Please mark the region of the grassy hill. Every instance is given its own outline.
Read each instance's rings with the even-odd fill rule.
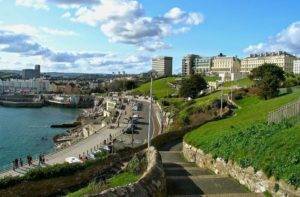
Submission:
[[[153,80],[153,95],[158,99],[160,99],[168,96],[176,92],[176,89],[172,87],[171,86],[169,83],[175,82],[176,77],[168,77],[166,78],[159,79],[157,80]],[[141,94],[149,96],[150,90],[150,82],[143,84],[139,87],[133,90],[134,93]]]
[[[212,153],[215,157],[219,156],[227,160],[231,159],[237,162],[243,167],[252,166],[257,170],[261,169],[269,176],[273,175],[278,179],[283,179],[292,184],[300,187],[300,118],[291,120],[278,124],[270,126],[265,123],[268,112],[278,108],[288,103],[296,100],[300,98],[300,88],[296,88],[293,93],[280,96],[276,98],[268,100],[262,100],[253,96],[248,96],[237,102],[241,108],[236,110],[234,116],[224,119],[208,123],[194,130],[186,135],[184,140],[190,144],[200,148],[206,152]]]
[[[247,77],[245,78],[234,81],[225,82],[224,85],[224,87],[236,86],[243,87],[249,87],[254,83]]]

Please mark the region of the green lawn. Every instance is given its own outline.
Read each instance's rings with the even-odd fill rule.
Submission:
[[[204,79],[208,82],[212,82],[222,79],[220,77],[216,76],[204,76]]]
[[[288,127],[284,127],[280,128],[278,125],[273,127],[266,126],[265,123],[268,112],[278,108],[288,103],[296,100],[300,98],[300,88],[296,88],[292,94],[282,95],[274,99],[266,100],[261,100],[256,97],[247,97],[237,102],[241,109],[236,109],[234,116],[221,120],[210,122],[192,131],[185,136],[184,140],[188,143],[200,148],[206,152],[210,152],[215,156],[219,156],[228,159],[232,159],[244,166],[252,165],[257,169],[263,169],[268,175],[274,175],[278,178],[282,178],[289,181],[294,180],[296,186],[300,183],[300,138],[299,121]],[[270,171],[267,169],[275,169]]]
[[[247,77],[239,80],[226,82],[224,83],[224,87],[236,86],[245,87],[249,87],[254,83]]]
[[[108,180],[106,185],[102,187],[96,183],[94,182],[91,183],[87,186],[75,192],[68,194],[68,197],[80,197],[89,194],[100,192],[105,189],[112,188],[119,186],[129,185],[127,184],[132,183],[133,183],[137,181],[140,177],[140,175],[136,175],[135,173],[129,172],[124,172],[114,176]]]
[[[175,81],[176,77],[169,77],[160,79],[157,80],[153,80],[153,95],[158,99],[160,99],[168,96],[176,92],[176,89],[172,88],[169,84]],[[150,89],[150,82],[143,84],[139,87],[133,90],[133,92],[138,93],[144,94],[145,95],[149,95]]]

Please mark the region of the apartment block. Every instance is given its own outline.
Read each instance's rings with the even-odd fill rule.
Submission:
[[[152,70],[154,70],[157,74],[159,76],[172,76],[172,65],[173,59],[174,58],[165,56],[161,56],[152,59]]]

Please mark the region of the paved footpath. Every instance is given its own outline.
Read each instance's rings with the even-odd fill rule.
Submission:
[[[73,156],[74,157],[78,157],[80,153],[81,155],[84,153],[86,154],[87,150],[89,152],[98,146],[101,146],[104,140],[108,141],[110,133],[113,137],[117,137],[121,134],[121,130],[127,126],[124,122],[120,122],[120,127],[115,129],[110,129],[106,127],[105,127],[101,129],[96,133],[92,135],[87,138],[82,140],[77,143],[70,146],[58,152],[51,154],[45,156],[46,162],[46,164],[50,164],[50,165],[54,164],[63,163],[65,162],[65,158]],[[38,166],[37,162],[34,162],[34,165],[30,167],[26,165],[21,168],[16,169],[16,171],[11,170],[4,172],[0,174],[0,178],[6,176],[16,176],[25,174],[29,169],[33,168]]]
[[[173,144],[170,144],[162,148],[160,152],[165,170],[167,181],[167,188],[168,196],[187,196],[192,197],[192,196],[231,197],[247,197],[264,196],[260,194],[250,193],[247,189],[232,178],[222,175],[217,175],[210,171],[206,169],[197,167],[194,163],[188,162],[185,160],[181,152],[182,148],[182,143],[178,142]]]

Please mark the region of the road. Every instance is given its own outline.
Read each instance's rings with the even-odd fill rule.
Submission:
[[[138,146],[142,144],[147,142],[148,134],[149,121],[149,117],[150,103],[147,101],[140,101],[138,102],[142,102],[143,106],[141,110],[139,111],[132,112],[130,108],[127,113],[131,115],[134,114],[138,114],[140,118],[137,124],[136,123],[137,127],[135,130],[133,135],[131,134],[123,134],[117,138],[127,145],[131,145],[132,141],[132,136],[134,140],[133,146]],[[156,136],[157,136],[159,132],[159,128],[158,121],[153,109],[153,111],[151,119],[151,125],[150,135],[151,139]]]
[[[45,156],[46,164],[49,165],[61,163],[65,163],[65,158],[73,156],[73,157],[77,157],[93,150],[96,148],[103,146],[103,140],[109,141],[110,134],[119,141],[122,142],[123,146],[131,146],[131,135],[127,134],[122,134],[122,130],[127,127],[127,123],[126,118],[132,115],[131,106],[127,105],[126,108],[126,116],[124,112],[123,112],[120,119],[120,123],[118,128],[112,129],[105,127],[99,130],[94,134],[85,139],[82,140],[77,143],[70,146],[62,150]],[[146,142],[147,138],[149,110],[149,102],[143,100],[143,107],[141,111],[137,112],[141,118],[138,125],[138,133],[134,135],[134,145],[137,146],[142,144]],[[9,176],[13,176],[22,175],[26,173],[30,169],[38,166],[38,162],[34,162],[34,165],[30,167],[27,165],[17,169],[16,171],[10,170],[0,173],[0,177]],[[157,121],[155,117],[155,113],[152,113],[152,128],[154,128],[154,133],[151,129],[151,137],[157,135],[159,126],[157,125]]]

